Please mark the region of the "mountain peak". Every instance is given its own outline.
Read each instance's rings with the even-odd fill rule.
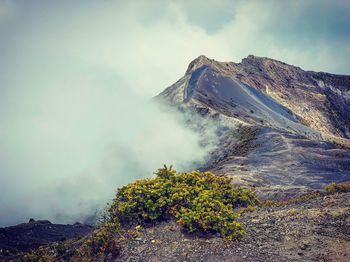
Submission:
[[[213,60],[209,58],[204,55],[201,55],[199,56],[193,61],[198,60]]]
[[[239,63],[229,62],[220,62],[202,55],[201,55],[190,63],[186,71],[186,76],[174,85],[162,92],[162,97],[167,97],[172,101],[181,102],[192,96],[194,90],[201,90],[197,94],[205,92],[208,96],[201,96],[202,99],[209,103],[215,101],[206,93],[216,91],[219,96],[227,102],[225,99],[234,99],[238,97],[238,93],[228,97],[229,90],[239,91],[240,85],[234,84],[237,82],[249,87],[251,92],[260,92],[258,97],[268,96],[272,99],[292,112],[309,127],[322,133],[324,137],[331,137],[335,136],[337,141],[342,144],[350,145],[350,141],[342,141],[350,138],[349,115],[347,114],[349,97],[348,93],[349,89],[349,76],[334,75],[303,70],[299,67],[266,57],[261,57],[253,55],[249,55]]]
[[[252,54],[248,55],[246,59],[253,59],[262,58],[257,56],[256,56]]]
[[[194,71],[198,68],[204,66],[202,65],[210,66],[220,71],[224,70],[225,71],[230,68],[230,66],[240,65],[244,66],[253,67],[258,67],[256,68],[264,67],[269,64],[275,64],[280,66],[283,65],[288,65],[284,63],[270,58],[265,57],[261,57],[251,54],[244,58],[242,59],[241,63],[227,62],[222,62],[209,58],[205,55],[201,55],[194,59],[189,65],[186,71],[186,74],[192,73]]]
[[[253,55],[249,55],[245,58],[243,58],[240,64],[243,66],[252,67],[254,67],[258,69],[264,69],[272,67],[274,67],[274,69],[278,70],[281,68],[283,68],[291,70],[302,70],[301,68],[293,65],[288,64],[278,60],[266,57],[262,57]]]
[[[284,63],[277,60],[272,59],[267,57],[263,57],[257,56],[251,54],[247,56],[248,57],[242,59],[241,64],[244,65],[249,65],[249,64],[253,65],[259,63],[279,63],[284,64]]]
[[[186,74],[190,73],[196,69],[204,65],[207,65],[214,61],[214,60],[207,57],[203,55],[200,55],[190,63],[186,71]]]
[[[203,55],[200,55],[200,56],[193,60],[189,65],[186,71],[186,75],[191,73],[197,69],[203,66],[209,66],[212,68],[213,68],[218,71],[226,71],[232,66],[237,65],[236,63],[232,62],[221,62],[207,57]]]

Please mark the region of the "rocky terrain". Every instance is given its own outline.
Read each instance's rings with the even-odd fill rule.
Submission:
[[[314,198],[298,203],[288,203],[281,206],[273,206],[260,208],[242,215],[241,220],[245,225],[247,233],[240,241],[227,242],[216,236],[189,235],[183,232],[175,222],[164,222],[153,227],[139,229],[136,238],[126,234],[123,243],[124,247],[117,261],[277,261],[349,261],[350,257],[350,193],[326,195],[321,194]]]
[[[276,197],[281,198],[303,193],[310,189],[321,189],[331,181],[345,181],[350,179],[350,142],[348,134],[350,126],[349,114],[344,113],[350,111],[350,77],[305,71],[299,68],[272,59],[253,56],[249,56],[240,63],[220,62],[201,56],[191,62],[183,78],[162,92],[156,99],[187,113],[186,116],[190,115],[190,123],[193,114],[198,115],[206,121],[199,130],[209,127],[216,130],[219,140],[209,159],[203,169],[219,174],[234,176],[235,182],[260,189],[257,193],[264,198]]]

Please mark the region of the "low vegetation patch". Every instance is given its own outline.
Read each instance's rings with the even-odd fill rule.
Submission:
[[[100,259],[105,260],[105,256],[107,255],[111,257],[115,257],[119,255],[120,249],[120,244],[118,240],[115,236],[119,233],[120,227],[119,223],[114,221],[104,221],[95,232],[84,240],[81,246],[77,251],[76,257],[84,258],[97,257],[102,258]]]
[[[117,219],[122,225],[133,223],[152,223],[158,221],[174,218],[189,232],[193,232],[218,233],[226,239],[231,239],[234,237],[238,237],[244,234],[243,226],[237,221],[238,213],[234,211],[234,208],[255,205],[257,201],[252,191],[239,187],[233,187],[231,183],[231,179],[227,177],[215,175],[209,172],[194,171],[187,173],[177,173],[174,169],[165,167],[158,170],[155,178],[139,180],[121,188],[117,192],[116,196],[108,211],[109,219]]]
[[[266,200],[262,202],[261,201],[261,206],[265,207],[276,206],[285,206],[295,204],[304,203],[311,200],[315,199],[323,195],[322,194],[320,191],[313,191],[308,193],[307,193],[300,196],[291,198],[287,200],[280,201],[272,200]]]
[[[255,148],[256,148],[255,140],[257,139],[257,131],[256,129],[249,126],[243,126],[243,125],[239,127],[234,135],[234,136],[238,138],[239,143],[235,146],[234,153],[237,156],[247,156],[248,153]]]
[[[330,193],[341,192],[350,192],[350,182],[337,183],[333,182],[325,187],[326,192]]]
[[[266,200],[260,203],[261,205],[266,207],[273,206],[284,206],[294,204],[304,203],[311,200],[315,199],[319,197],[324,196],[327,194],[340,193],[350,192],[350,182],[337,183],[333,182],[328,185],[324,188],[326,192],[314,191],[307,193],[297,197],[282,201]]]

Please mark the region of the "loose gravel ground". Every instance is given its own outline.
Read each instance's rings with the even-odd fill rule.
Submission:
[[[226,242],[218,236],[204,237],[200,235],[188,235],[174,222],[164,222],[152,227],[131,230],[135,234],[126,234],[123,243],[122,254],[116,261],[350,261],[350,193],[326,195],[301,203],[292,204],[276,207],[263,207],[251,212],[244,213],[240,219],[245,225],[247,233],[240,241]]]

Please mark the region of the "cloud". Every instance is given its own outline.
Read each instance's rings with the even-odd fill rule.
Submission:
[[[0,206],[2,211],[1,224],[8,224],[22,221],[32,217],[61,222],[74,222],[102,207],[111,199],[117,187],[139,178],[151,177],[153,172],[165,163],[172,164],[181,170],[192,167],[194,162],[203,160],[209,148],[200,147],[201,138],[194,132],[188,129],[174,112],[164,112],[149,101],[121,85],[97,73],[88,75],[76,73],[62,80],[55,78],[55,74],[48,75],[50,82],[35,78],[36,87],[25,90],[16,85],[11,88],[16,105],[6,111],[9,116],[0,126],[2,139],[0,143],[1,185],[2,199]]]
[[[235,14],[235,5],[241,1],[237,1],[221,0],[223,1],[208,0],[205,5],[198,1],[178,1],[179,7],[182,13],[184,13],[189,23],[189,24],[203,28],[207,34],[214,34],[222,29],[224,25],[225,25],[234,20]]]
[[[0,23],[4,21],[5,19],[9,19],[10,18],[14,15],[16,11],[15,4],[13,2],[9,1],[0,1]]]

